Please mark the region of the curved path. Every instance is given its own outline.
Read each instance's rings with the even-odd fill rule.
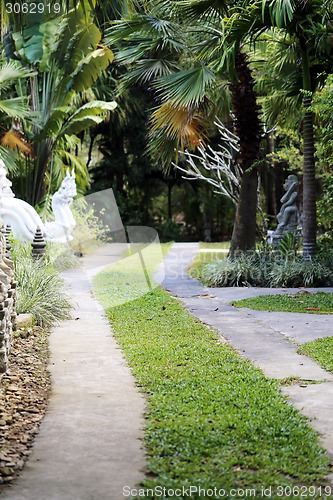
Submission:
[[[230,301],[266,294],[295,293],[300,289],[230,288],[207,288],[196,280],[189,277],[186,270],[199,250],[198,243],[176,243],[167,255],[164,262],[166,277],[162,285],[173,295],[182,301],[188,310],[206,324],[218,330],[222,341],[228,342],[236,348],[241,355],[249,359],[264,372],[266,376],[283,380],[288,377],[297,378],[299,383],[281,388],[299,410],[310,419],[311,424],[318,432],[323,445],[333,458],[333,374],[327,372],[308,357],[297,353],[300,344],[322,337],[333,335],[333,315],[319,315],[257,311],[248,309],[238,309],[229,305]],[[309,288],[308,291],[328,291],[333,292],[333,288]],[[329,479],[333,485],[333,473]]]
[[[74,318],[54,329],[50,337],[52,386],[50,403],[30,456],[23,471],[12,487],[1,494],[1,500],[121,500],[123,486],[133,486],[145,477],[145,458],[141,442],[145,400],[135,387],[135,382],[112,335],[109,324],[100,305],[92,296],[90,278],[105,266],[118,259],[123,246],[114,244],[100,249],[94,256],[84,259],[84,269],[71,270],[64,273],[67,288],[70,292],[76,305]],[[297,345],[315,338],[332,334],[332,316],[302,315],[287,313],[266,313],[262,311],[239,310],[227,305],[232,300],[267,293],[281,293],[279,289],[232,288],[216,289],[204,287],[197,281],[188,277],[186,269],[198,250],[198,244],[179,244],[174,245],[164,261],[166,275],[162,285],[180,299],[190,311],[208,325],[218,329],[224,342],[228,341],[244,356],[252,360],[267,376],[276,378],[299,377],[301,383],[282,388],[297,407],[310,418],[312,424],[319,432],[324,446],[333,456],[333,375],[326,372],[308,358],[297,354]]]

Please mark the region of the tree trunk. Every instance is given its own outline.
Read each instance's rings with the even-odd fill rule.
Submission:
[[[229,257],[234,257],[236,252],[249,250],[255,248],[256,232],[256,221],[257,193],[258,183],[257,170],[255,163],[259,156],[260,138],[260,129],[259,110],[254,89],[254,82],[246,54],[238,51],[236,55],[236,70],[238,78],[238,83],[231,85],[233,109],[235,116],[235,130],[239,138],[240,144],[240,161],[243,171],[239,199],[236,209],[234,226],[232,236]]]
[[[34,160],[33,183],[33,187],[31,195],[31,199],[27,201],[34,206],[38,205],[42,200],[45,194],[46,190],[45,182],[45,178],[48,168],[49,162],[52,156],[52,151],[53,145],[50,138],[45,140],[38,142],[34,144],[34,152],[35,156]]]
[[[305,97],[303,101],[306,110],[303,121],[304,162],[303,171],[303,215],[302,219],[303,231],[303,256],[304,260],[309,260],[315,255],[316,249],[316,234],[317,230],[316,209],[316,196],[315,173],[314,142],[313,119],[313,114],[310,108],[312,102],[311,97]]]

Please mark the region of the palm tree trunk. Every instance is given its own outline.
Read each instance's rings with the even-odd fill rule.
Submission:
[[[235,130],[238,135],[240,142],[240,161],[243,171],[239,199],[236,209],[234,226],[232,236],[229,257],[234,257],[237,252],[249,250],[255,248],[256,230],[257,191],[258,185],[257,169],[255,163],[259,156],[260,138],[260,130],[259,109],[254,88],[254,82],[246,54],[243,53],[238,50],[235,62],[238,79],[237,83],[231,85],[233,109],[235,116]]]
[[[313,119],[313,114],[310,108],[312,100],[311,97],[305,97],[303,103],[306,110],[303,121],[304,162],[303,171],[303,215],[302,219],[303,231],[303,256],[304,260],[309,260],[315,255],[316,249],[316,234],[317,230],[316,209],[316,196],[315,173],[314,142]]]

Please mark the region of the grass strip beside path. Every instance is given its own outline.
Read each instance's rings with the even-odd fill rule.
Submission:
[[[242,307],[257,310],[304,313],[327,314],[333,314],[333,294],[324,292],[311,293],[302,291],[294,294],[289,294],[285,293],[276,295],[266,295],[231,302],[231,305],[242,308]]]
[[[146,417],[145,444],[148,456],[149,473],[144,483],[145,487],[179,488],[194,485],[203,488],[221,488],[228,490],[235,488],[256,488],[259,494],[262,487],[289,485],[319,485],[328,471],[328,458],[318,443],[317,436],[297,410],[288,404],[278,389],[278,382],[265,378],[262,372],[243,359],[229,346],[220,342],[217,334],[199,322],[165,291],[159,288],[133,301],[114,307],[115,296],[119,293],[127,293],[128,286],[135,286],[135,269],[121,269],[121,262],[117,271],[105,271],[94,279],[95,290],[107,311],[116,338],[123,350],[139,386],[147,396],[148,404]],[[273,494],[270,498],[282,498]]]
[[[309,356],[317,362],[321,366],[328,371],[333,372],[333,336],[331,337],[327,337],[314,340],[305,344],[300,347],[299,352],[300,354],[304,354]]]

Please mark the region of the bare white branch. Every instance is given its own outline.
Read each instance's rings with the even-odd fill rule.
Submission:
[[[174,167],[184,173],[183,178],[189,180],[203,180],[209,183],[215,188],[214,192],[227,196],[236,206],[239,196],[239,192],[242,175],[242,168],[237,164],[236,157],[239,151],[239,140],[237,136],[230,131],[218,120],[214,123],[218,128],[222,142],[219,146],[219,151],[213,150],[209,145],[207,148],[202,145],[198,147],[198,154],[193,154],[186,150],[184,153],[178,152],[185,157],[186,164],[185,168],[173,163]]]

